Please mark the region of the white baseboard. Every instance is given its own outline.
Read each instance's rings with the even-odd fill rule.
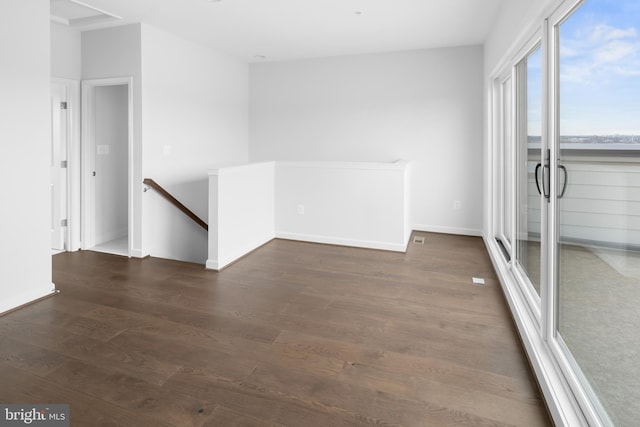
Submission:
[[[274,235],[270,235],[263,238],[244,245],[242,249],[238,250],[231,254],[227,254],[217,259],[206,259],[205,268],[212,270],[219,271],[223,269],[227,266],[250,253],[274,239]]]
[[[35,302],[39,300],[55,294],[58,292],[55,288],[55,284],[50,283],[46,292],[41,290],[33,292],[28,292],[18,296],[7,299],[3,299],[0,305],[0,316],[1,316],[24,306]]]
[[[325,244],[373,249],[384,250],[398,252],[406,252],[406,246],[401,243],[359,240],[342,238],[331,236],[312,235],[295,233],[281,232],[276,231],[275,238]]]
[[[218,271],[222,268],[220,268],[220,264],[217,260],[213,260],[207,259],[205,263],[205,269],[213,270]]]
[[[414,231],[432,232],[436,233],[460,235],[475,236],[481,237],[483,232],[479,229],[474,229],[454,227],[441,226],[431,225],[418,224],[414,224],[412,227]]]
[[[399,243],[351,239],[332,236],[315,235],[277,231],[274,238],[324,244],[390,251],[397,252],[406,252],[408,244],[410,239],[411,231],[405,236],[403,243]],[[218,259],[207,259],[205,266],[209,269],[218,271],[261,246],[272,239],[264,240],[248,245],[242,250],[230,256],[225,256]],[[481,234],[480,230],[462,229],[443,227],[419,226],[413,226],[413,230],[435,232],[441,233],[480,236]]]
[[[409,244],[414,230],[410,228],[406,230],[405,229],[404,246],[404,251],[405,253],[407,249]]]
[[[131,257],[134,258],[144,258],[151,255],[149,253],[145,253],[141,250],[143,249],[136,248],[133,248],[131,251]]]

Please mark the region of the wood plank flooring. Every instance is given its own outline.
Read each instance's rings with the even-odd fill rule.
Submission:
[[[207,271],[200,265],[151,258],[138,260],[86,251],[53,256],[54,280],[61,294],[0,318],[0,403],[70,403],[72,426],[122,425],[138,426],[551,426],[481,238],[421,233],[427,237],[424,245],[411,244],[406,254],[274,240],[220,273]],[[471,276],[486,278],[486,286],[471,285]]]

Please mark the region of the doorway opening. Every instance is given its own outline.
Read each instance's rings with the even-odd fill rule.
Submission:
[[[83,191],[83,249],[92,250],[131,257],[132,213],[132,179],[132,99],[130,78],[83,81]]]

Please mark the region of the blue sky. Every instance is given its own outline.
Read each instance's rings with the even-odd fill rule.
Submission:
[[[560,99],[561,135],[598,135],[629,134],[640,135],[640,2],[636,0],[588,0],[560,26]]]
[[[542,107],[541,103],[542,85],[542,52],[540,47],[539,47],[527,57],[527,96],[528,126],[528,135],[540,136],[542,130],[541,119]]]
[[[587,0],[560,26],[560,134],[565,135],[640,135],[640,0]],[[540,135],[541,53],[539,49],[527,59],[528,74],[529,135]]]

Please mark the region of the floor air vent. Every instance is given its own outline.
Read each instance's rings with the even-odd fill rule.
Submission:
[[[416,235],[415,237],[414,235],[413,242],[415,244],[419,244],[423,245],[425,242],[425,236]]]

